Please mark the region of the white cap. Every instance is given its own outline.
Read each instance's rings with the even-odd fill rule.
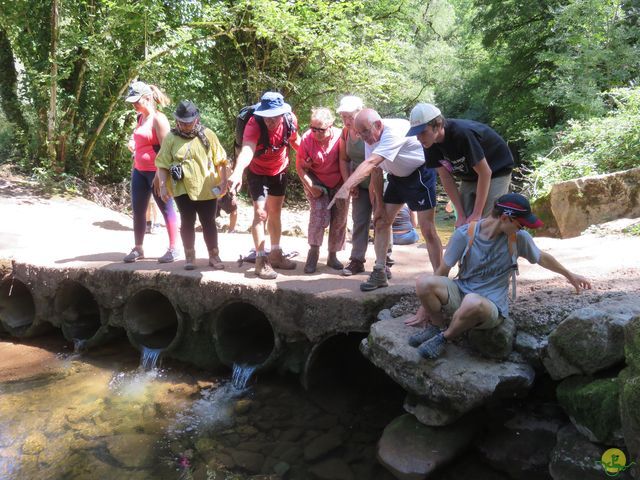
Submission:
[[[365,107],[361,98],[356,96],[349,95],[342,98],[338,107],[336,111],[338,113],[346,112],[350,113],[362,110]]]
[[[410,116],[410,123],[411,127],[405,136],[414,136],[422,132],[428,123],[432,120],[441,115],[441,111],[434,105],[427,103],[418,103],[412,110]]]

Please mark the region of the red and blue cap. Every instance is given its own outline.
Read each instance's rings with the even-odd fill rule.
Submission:
[[[498,210],[503,214],[516,219],[524,226],[528,228],[534,229],[542,227],[544,225],[542,221],[532,213],[530,204],[527,198],[520,194],[516,193],[510,193],[502,196],[495,202],[494,208]]]

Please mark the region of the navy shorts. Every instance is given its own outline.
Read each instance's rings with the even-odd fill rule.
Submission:
[[[287,184],[287,174],[286,170],[275,176],[258,175],[248,170],[247,173],[247,179],[250,195],[253,201],[265,201],[267,196],[267,195],[276,196],[284,196]]]
[[[407,177],[400,177],[390,174],[387,175],[388,184],[383,197],[384,203],[395,204],[402,204],[406,203],[411,211],[423,211],[431,209],[436,206],[436,171],[423,165]]]

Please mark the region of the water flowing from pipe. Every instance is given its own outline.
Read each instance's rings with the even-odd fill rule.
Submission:
[[[232,380],[232,386],[238,390],[244,390],[246,387],[251,377],[256,370],[256,366],[234,364],[233,367]]]
[[[142,370],[147,371],[156,369],[160,356],[162,352],[162,349],[153,349],[143,346],[141,354],[141,365]]]

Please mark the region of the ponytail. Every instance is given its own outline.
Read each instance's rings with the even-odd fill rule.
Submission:
[[[169,97],[156,86],[149,84],[149,86],[153,93],[152,97],[156,105],[163,107],[167,106],[171,103]]]

